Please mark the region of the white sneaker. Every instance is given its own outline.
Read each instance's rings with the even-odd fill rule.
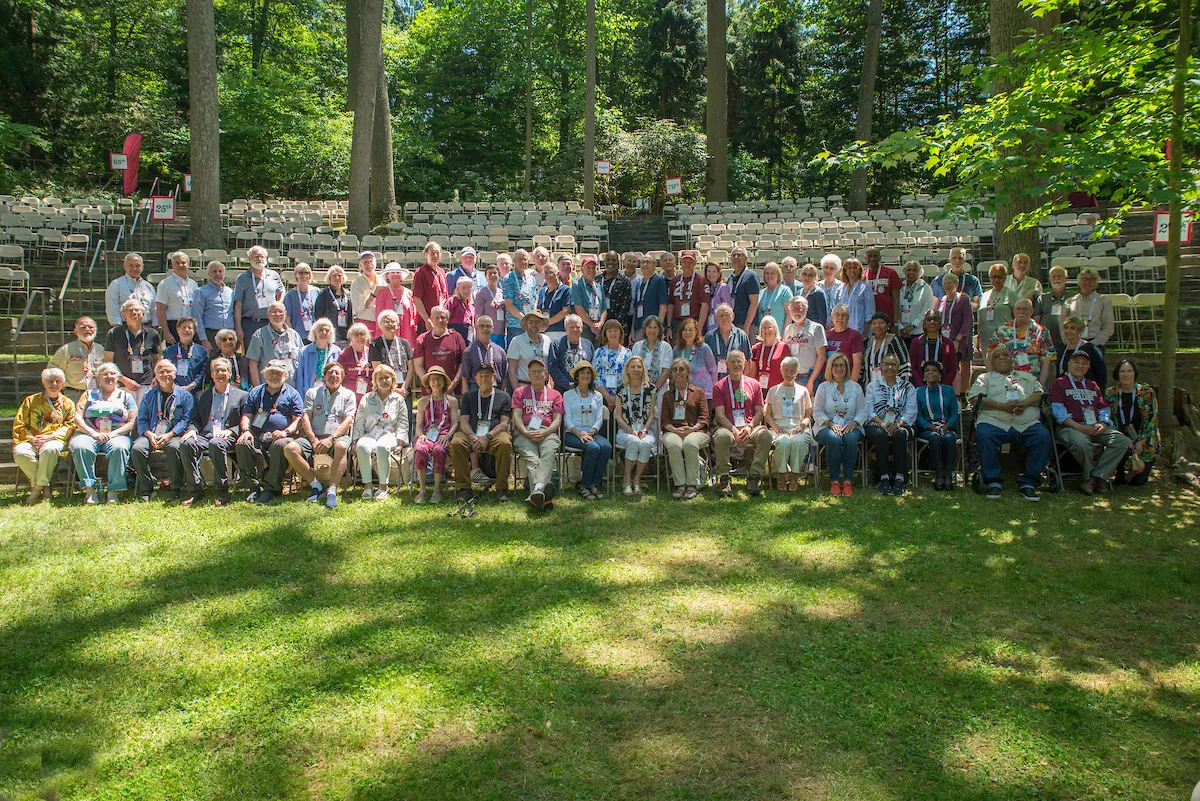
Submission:
[[[363,492],[362,497],[361,495],[362,500],[372,500],[374,496],[374,489],[372,486],[368,486]]]
[[[107,504],[116,504],[120,502],[120,497],[118,493],[113,491],[107,492]]]
[[[101,503],[100,492],[95,489],[89,489],[85,501],[85,505],[97,505]]]
[[[389,496],[388,489],[387,485],[381,485],[374,494],[374,500],[380,501],[381,500],[387,500]]]

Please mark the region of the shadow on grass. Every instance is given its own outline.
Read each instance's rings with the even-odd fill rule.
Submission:
[[[483,521],[448,520],[442,511],[363,510],[354,523],[281,522],[210,549],[195,563],[146,577],[132,602],[91,614],[70,611],[22,620],[3,630],[0,767],[0,788],[74,790],[98,784],[139,797],[152,794],[143,782],[182,772],[180,795],[383,798],[1044,798],[1179,797],[1200,767],[1195,738],[1195,682],[1180,687],[1162,676],[1197,659],[1195,638],[1181,635],[1197,612],[1194,498],[1149,500],[1111,509],[1097,502],[996,509],[962,495],[949,501],[869,499],[837,507],[805,497],[749,513],[739,504],[562,505],[554,517],[531,524],[518,509],[502,509]],[[186,652],[165,666],[139,663],[128,653],[80,653],[115,633],[153,629],[185,608],[197,610],[186,622],[221,650],[291,649],[253,684],[229,688],[217,670],[189,669]],[[135,759],[98,757],[142,725],[195,708],[217,709],[202,725],[172,727],[148,740]],[[122,698],[133,721],[69,702],[75,693]],[[338,718],[363,704],[388,709],[385,720],[338,732]],[[246,596],[235,611],[210,602]],[[64,589],[63,610],[78,606]],[[322,615],[343,616],[319,628]]]

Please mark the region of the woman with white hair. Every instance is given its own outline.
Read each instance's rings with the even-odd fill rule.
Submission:
[[[33,505],[50,498],[52,480],[60,454],[74,430],[75,404],[63,394],[66,378],[62,370],[51,367],[42,371],[41,380],[44,391],[25,397],[14,418],[12,436],[14,458],[18,466],[30,481],[31,490],[26,503]],[[141,304],[134,299],[134,303],[140,311]]]
[[[98,368],[95,375],[97,387],[84,392],[77,405],[74,419],[76,432],[70,440],[70,450],[78,475],[80,487],[86,494],[86,503],[90,505],[100,503],[95,464],[97,453],[105,454],[108,460],[107,483],[107,502],[118,503],[120,493],[127,489],[126,471],[137,421],[137,403],[132,394],[118,386],[119,370],[114,363],[108,362]]]
[[[334,341],[335,327],[328,318],[319,318],[313,323],[310,333],[311,342],[302,348],[299,355],[296,376],[296,386],[299,391],[304,392],[323,383],[324,370],[326,365],[337,360],[341,350]]]
[[[821,258],[820,265],[823,278],[818,286],[825,296],[826,306],[831,312],[838,305],[848,304],[845,285],[838,277],[842,267],[842,260],[837,254],[827,253]]]
[[[109,330],[106,335],[104,349],[104,360],[115,363],[121,371],[119,382],[123,388],[132,393],[139,403],[153,381],[154,364],[160,359],[160,336],[157,330],[144,324],[144,312],[142,304],[136,297],[130,297],[121,306],[120,312],[124,323]]]
[[[782,381],[768,390],[764,409],[765,423],[771,432],[774,445],[774,467],[776,475],[776,486],[778,491],[797,491],[800,473],[804,472],[812,442],[811,428],[813,407],[812,397],[803,383],[796,381],[800,365],[796,358],[789,356],[781,360]]]

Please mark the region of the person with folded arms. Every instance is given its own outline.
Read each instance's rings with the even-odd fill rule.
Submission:
[[[310,485],[310,493],[306,501],[312,503],[324,500],[326,507],[332,509],[338,506],[337,491],[345,471],[351,443],[350,434],[357,408],[357,402],[354,393],[342,386],[344,368],[335,361],[325,365],[324,385],[308,389],[305,394],[304,410],[300,423],[301,437],[293,438],[284,448],[285,458],[302,483]],[[329,487],[322,486],[312,462],[319,456],[331,459]]]
[[[1021,444],[1026,448],[1025,467],[1017,482],[1019,491],[1025,500],[1036,503],[1041,499],[1037,492],[1052,444],[1051,436],[1040,420],[1039,412],[1044,390],[1032,373],[1014,370],[1012,356],[1007,344],[1000,344],[992,351],[990,370],[979,375],[971,386],[969,397],[981,399],[976,421],[976,440],[981,474],[988,500],[999,500],[1002,496],[1003,483],[999,458],[1000,447],[1007,442]]]
[[[799,363],[794,357],[788,356],[781,365],[782,381],[768,391],[764,408],[764,425],[771,431],[774,448],[774,464],[776,476],[776,488],[780,491],[798,491],[800,474],[804,472],[812,442],[811,428],[812,420],[812,397],[803,383],[798,382]]]

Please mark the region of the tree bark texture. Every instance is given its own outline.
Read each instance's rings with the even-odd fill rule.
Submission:
[[[223,247],[220,216],[220,166],[218,77],[216,57],[216,42],[213,0],[187,0],[187,47],[189,82],[190,166],[192,177],[192,191],[190,195],[190,245],[201,249]]]
[[[586,75],[585,98],[584,152],[583,159],[584,181],[583,206],[593,210],[595,191],[595,144],[597,59],[596,50],[596,0],[586,0]]]
[[[709,201],[728,201],[728,105],[727,82],[727,31],[726,0],[707,0],[707,49],[706,64],[707,86],[706,121],[709,157],[706,196]]]
[[[882,0],[870,0],[868,8],[863,61],[860,82],[856,123],[856,140],[869,142],[872,134],[875,86],[878,70],[880,41],[882,24]],[[867,190],[868,170],[864,167],[852,172],[849,196],[850,210],[867,210]]]
[[[371,202],[371,220],[374,225],[395,221],[397,216],[393,148],[390,114],[390,97],[388,89],[386,66],[381,49],[379,61],[374,118],[372,145],[370,190]]]
[[[382,0],[361,0],[360,47],[360,61],[355,90],[356,94],[351,151],[348,222],[348,232],[360,236],[370,232],[370,188],[372,145],[375,121],[375,112],[382,47]]]

